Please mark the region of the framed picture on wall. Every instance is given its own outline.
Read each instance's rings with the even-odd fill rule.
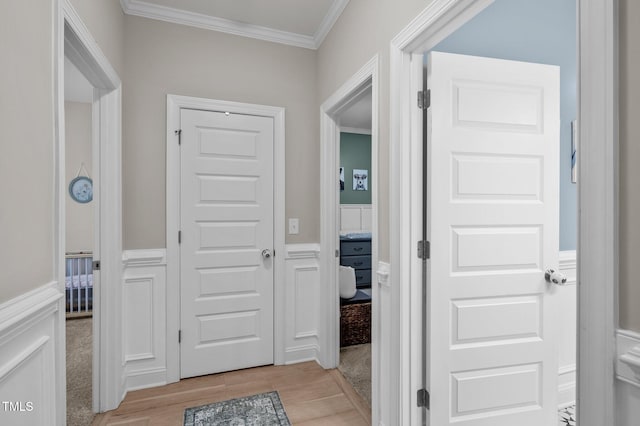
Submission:
[[[339,177],[340,187],[340,191],[344,191],[345,187],[345,182],[344,167],[340,167],[339,170]]]
[[[353,191],[368,191],[368,170],[360,169],[353,169]]]

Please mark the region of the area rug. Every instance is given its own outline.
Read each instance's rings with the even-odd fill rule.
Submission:
[[[371,406],[371,344],[359,344],[361,345],[348,346],[340,349],[340,362],[338,368],[347,381],[351,384],[358,394],[364,398],[367,403]]]
[[[90,425],[94,416],[92,408],[92,355],[93,351],[92,334],[92,318],[84,318],[80,319],[66,319],[66,365],[67,387],[67,426],[85,426]]]
[[[277,391],[266,393],[214,403],[202,406],[185,409],[184,420],[184,426],[216,426],[220,425],[237,426],[291,426]]]
[[[559,411],[559,426],[576,426],[576,422],[575,405],[573,405],[560,410]]]

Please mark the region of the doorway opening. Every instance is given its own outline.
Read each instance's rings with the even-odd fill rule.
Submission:
[[[378,229],[378,58],[376,55],[323,103],[321,110],[321,253],[328,253],[322,260],[322,282],[327,282],[327,291],[323,300],[325,322],[320,363],[325,368],[339,368],[353,372],[351,380],[365,382],[355,386],[370,404],[373,424],[377,424],[381,409],[378,403],[380,388],[380,298],[378,252],[379,238]],[[358,152],[357,147],[364,148],[366,154]]]
[[[94,168],[92,119],[93,87],[67,57],[65,57],[64,107],[65,125],[65,181],[69,185],[65,203],[65,296],[66,318],[66,367],[67,399],[67,424],[72,425],[90,424],[93,417],[93,322],[92,318],[94,278],[93,269],[94,234],[96,226],[94,222],[95,214],[92,177]]]
[[[121,81],[71,4],[61,1],[56,3],[55,39],[55,104],[56,138],[55,178],[56,230],[54,251],[56,276],[61,294],[67,295],[67,277],[69,282],[69,311],[81,311],[91,307],[92,312],[91,337],[91,379],[84,382],[91,382],[91,411],[95,413],[110,410],[118,406],[124,394],[123,366],[122,361],[120,284],[122,267],[121,157]],[[64,343],[66,335],[66,298],[62,296],[58,311],[61,342],[57,351],[57,405],[61,407],[59,423],[64,424],[66,420],[66,352]],[[92,217],[93,225],[84,224],[84,228],[90,227],[94,242],[85,240],[75,247],[73,227],[79,224],[81,219],[71,220],[72,225],[67,225],[67,210],[73,216],[71,193],[82,204],[93,204],[93,215],[83,211],[83,218]],[[74,77],[77,81],[82,76],[86,79],[85,92],[90,91],[90,109],[85,105],[75,108],[69,103],[65,109],[65,99],[66,77]],[[80,139],[91,147],[90,159],[74,157],[81,149],[73,146],[73,124],[76,109],[80,109],[85,121],[88,115],[90,121]],[[91,261],[85,253],[66,259],[66,253],[70,251],[88,251],[91,250]],[[65,131],[67,120],[67,108],[70,114],[69,143]],[[91,130],[87,141],[87,127]],[[70,182],[67,173],[72,173]],[[92,201],[87,202],[92,192]]]
[[[372,192],[378,190],[369,184],[371,176],[371,156],[372,92],[370,87],[353,100],[353,104],[336,118],[339,125],[340,136],[338,141],[339,161],[339,206],[336,213],[339,226],[339,268],[340,350],[338,369],[371,407],[371,333],[372,277],[371,249],[372,239]]]

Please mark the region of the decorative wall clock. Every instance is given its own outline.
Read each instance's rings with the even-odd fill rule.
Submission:
[[[92,201],[93,195],[92,179],[86,176],[78,176],[72,180],[69,185],[69,194],[73,200],[79,203],[88,203]]]

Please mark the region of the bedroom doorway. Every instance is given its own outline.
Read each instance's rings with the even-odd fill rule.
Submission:
[[[98,275],[93,272],[93,255],[95,240],[96,211],[93,196],[94,151],[92,133],[92,105],[94,88],[71,61],[65,56],[64,106],[65,126],[65,181],[69,185],[65,200],[65,287],[67,422],[69,426],[90,424],[93,416],[93,291]]]
[[[378,424],[380,409],[378,402],[380,391],[380,288],[378,284],[378,195],[378,59],[376,55],[323,103],[321,109],[321,253],[326,253],[321,268],[323,279],[328,285],[323,305],[326,309],[325,336],[321,364],[325,368],[339,368],[372,408],[372,424]],[[358,148],[365,148],[367,155],[358,154]],[[341,147],[345,149],[345,156],[341,156]]]
[[[337,211],[339,255],[338,275],[340,320],[340,351],[338,369],[365,401],[371,406],[371,331],[372,277],[371,249],[372,245],[372,193],[378,189],[370,185],[372,148],[371,139],[372,117],[372,91],[369,87],[354,99],[354,103],[337,117],[340,135],[338,141],[339,163],[339,205]]]
[[[70,2],[55,2],[55,59],[54,63],[56,139],[55,152],[55,179],[56,231],[54,243],[55,270],[61,296],[57,317],[57,333],[60,337],[56,352],[56,404],[59,409],[57,423],[66,424],[66,341],[67,245],[67,212],[69,187],[72,182],[72,192],[81,204],[93,204],[93,239],[91,258],[86,257],[77,261],[83,266],[69,267],[69,282],[72,289],[75,281],[82,294],[69,303],[79,309],[91,305],[92,313],[91,331],[92,335],[91,410],[94,414],[116,408],[124,395],[123,367],[122,363],[121,314],[122,239],[121,156],[121,80]],[[73,155],[73,149],[67,147],[65,99],[65,78],[72,68],[65,61],[72,64],[87,81],[91,92],[90,131],[91,159],[68,165],[73,171],[69,181],[67,175],[67,151]],[[76,279],[71,275],[75,269]],[[104,287],[99,283],[110,283]],[[92,192],[92,201],[88,201]]]

